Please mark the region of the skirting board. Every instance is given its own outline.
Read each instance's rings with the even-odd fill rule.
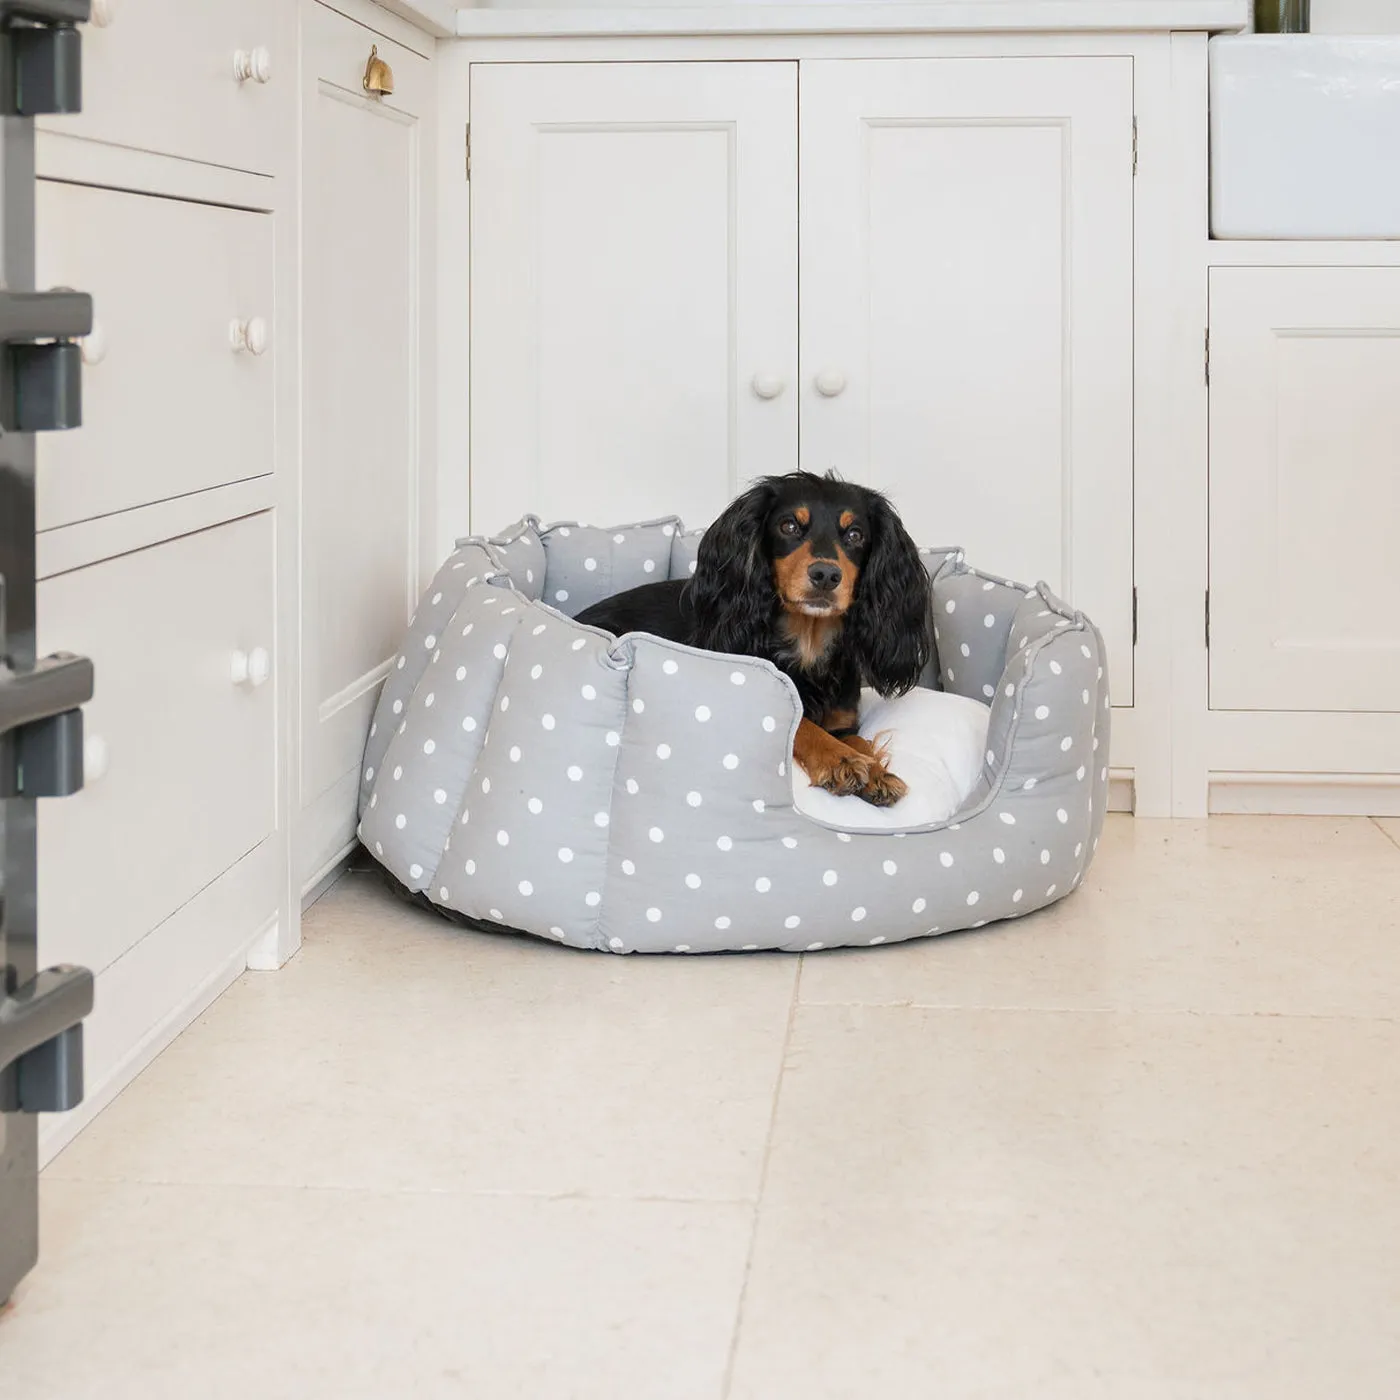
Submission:
[[[88,1084],[82,1103],[74,1110],[57,1118],[46,1118],[40,1132],[39,1161],[41,1169],[51,1161],[132,1082],[246,970],[248,949],[239,949],[228,957],[134,1045],[96,1087]],[[267,936],[268,929],[261,929],[252,942]]]
[[[132,1082],[244,972],[246,964],[247,951],[241,950],[232,955],[143,1037],[112,1070],[95,1090],[89,1086],[80,1106],[58,1119],[46,1120],[39,1139],[39,1161],[41,1169],[55,1157]]]
[[[303,913],[319,900],[347,871],[358,845],[358,839],[352,839],[303,887],[301,906]]]
[[[294,867],[304,901],[331,870],[341,862],[356,844],[360,772],[358,758],[355,766],[303,806],[297,819]]]
[[[1318,815],[1400,817],[1400,774],[1297,773],[1277,772],[1212,772],[1209,779],[1209,813],[1218,814]]]
[[[277,853],[270,842],[263,843],[97,975],[94,1010],[84,1024],[85,1094],[83,1102],[69,1113],[42,1116],[39,1138],[40,1165],[47,1164],[241,975],[250,947],[275,927],[277,903]]]
[[[1109,778],[1108,811],[1131,813],[1135,812],[1135,778],[1133,769],[1111,768]]]

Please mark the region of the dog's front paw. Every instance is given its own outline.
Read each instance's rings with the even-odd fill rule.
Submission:
[[[872,771],[866,784],[858,794],[867,802],[878,807],[888,807],[894,805],[907,794],[907,785],[895,775],[884,768],[876,767]]]
[[[859,795],[863,796],[868,788],[875,765],[870,759],[858,754],[852,753],[836,760],[813,778],[815,785],[838,796]]]

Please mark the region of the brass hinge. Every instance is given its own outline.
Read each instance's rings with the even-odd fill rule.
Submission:
[[[1208,589],[1205,594],[1204,618],[1205,626],[1205,646],[1208,651],[1210,647],[1210,626],[1211,622],[1210,603],[1210,594]]]
[[[465,161],[465,177],[469,182],[471,178],[471,142],[470,123],[466,123],[464,133]]]
[[[1135,177],[1138,170],[1138,122],[1135,114],[1132,120],[1132,172]]]
[[[1204,333],[1204,377],[1206,385],[1210,385],[1210,330],[1208,326]]]
[[[1138,643],[1138,591],[1135,585],[1132,592],[1132,644],[1135,648]]]

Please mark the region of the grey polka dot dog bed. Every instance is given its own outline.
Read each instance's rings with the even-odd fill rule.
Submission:
[[[971,569],[957,550],[923,550],[935,598],[937,658],[923,682],[989,704],[987,751],[970,795],[949,821],[901,831],[838,830],[796,809],[790,765],[800,706],[792,682],[764,660],[699,651],[641,634],[615,639],[572,621],[572,615],[605,596],[650,580],[692,574],[700,531],[685,533],[675,518],[603,530],[571,523],[544,528],[531,516],[500,537],[463,540],[430,583],[385,684],[368,738],[360,788],[360,839],[406,890],[474,926],[520,931],[577,947],[622,952],[793,951],[894,942],[1025,914],[1061,898],[1080,884],[1098,842],[1106,806],[1109,705],[1103,641],[1091,623],[1040,587],[1031,589]]]

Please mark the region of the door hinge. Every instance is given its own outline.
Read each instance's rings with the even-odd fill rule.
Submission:
[[[1132,644],[1135,648],[1138,643],[1138,591],[1135,585],[1132,592]]]
[[[1132,173],[1135,177],[1138,170],[1138,121],[1135,114],[1132,120]]]
[[[1204,378],[1206,385],[1210,385],[1210,330],[1208,326],[1204,332]]]
[[[466,123],[464,130],[464,141],[465,155],[464,159],[465,169],[465,177],[468,182],[471,178],[471,142],[470,123]]]
[[[1210,627],[1211,623],[1210,602],[1210,593],[1208,589],[1205,594],[1204,609],[1204,618],[1205,646],[1208,651],[1210,647]]]

